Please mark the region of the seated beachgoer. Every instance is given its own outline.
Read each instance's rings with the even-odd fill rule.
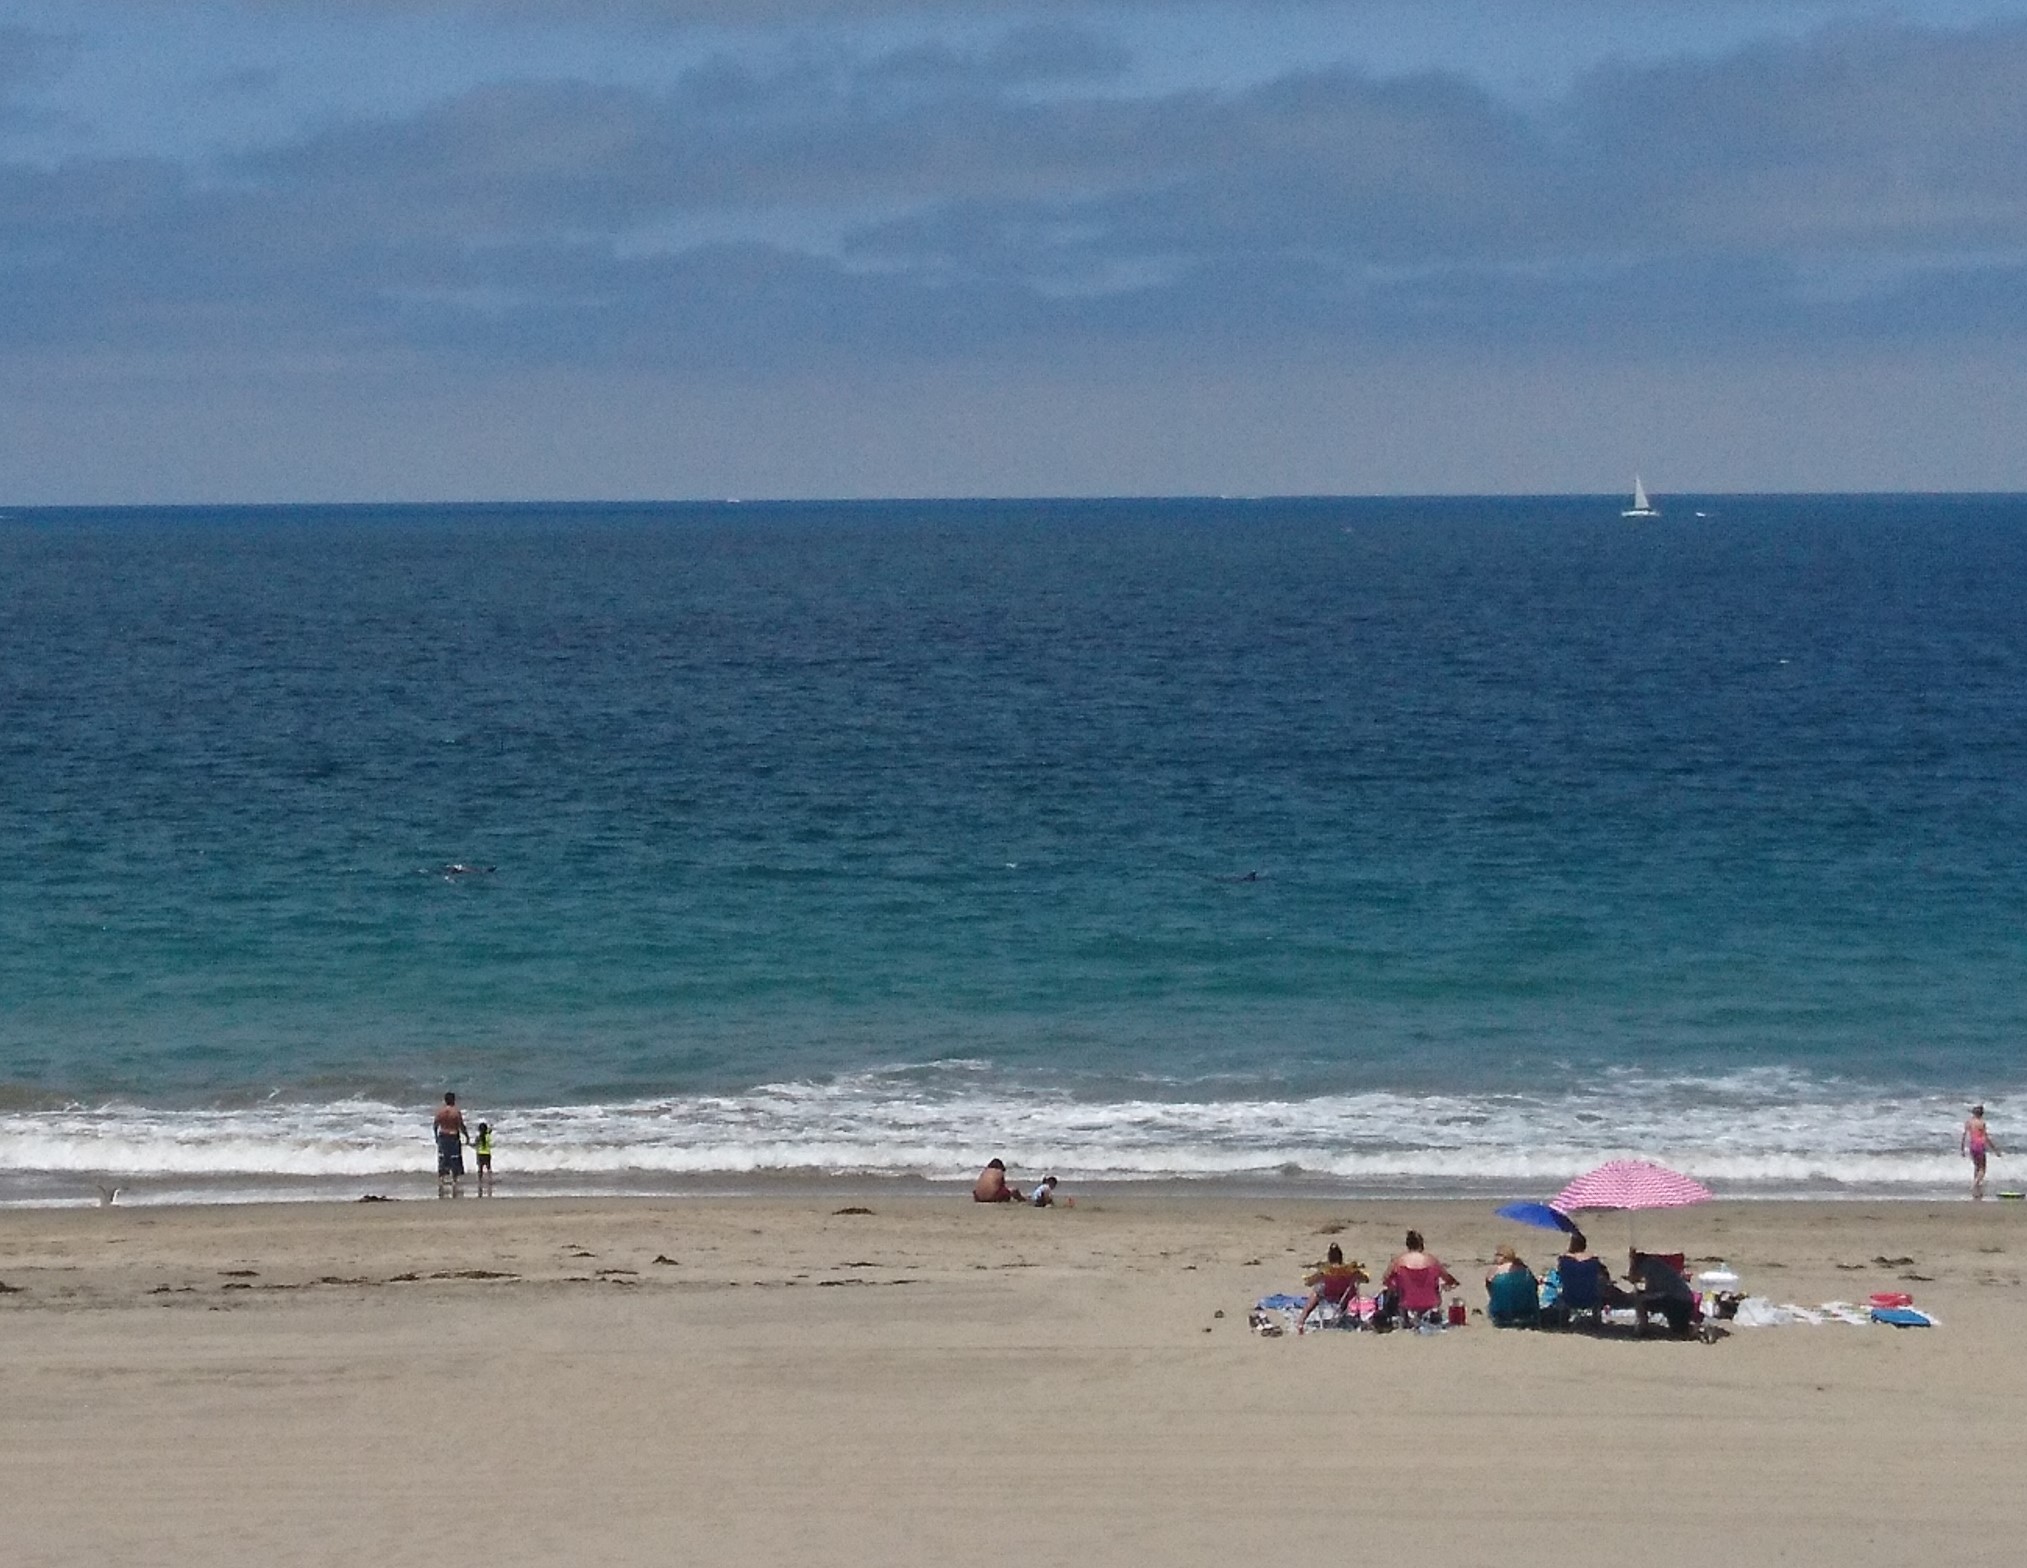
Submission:
[[[1441,1261],[1425,1250],[1424,1237],[1417,1231],[1410,1230],[1405,1236],[1405,1250],[1393,1259],[1383,1277],[1383,1287],[1388,1295],[1390,1309],[1406,1324],[1411,1326],[1441,1312],[1443,1290],[1456,1290],[1460,1283]]]
[[[1486,1275],[1488,1321],[1497,1327],[1533,1327],[1540,1318],[1539,1282],[1511,1245],[1501,1244],[1495,1251],[1494,1266]]]
[[[1632,1303],[1642,1332],[1650,1315],[1659,1315],[1665,1319],[1672,1333],[1679,1335],[1687,1334],[1696,1317],[1696,1305],[1694,1293],[1685,1277],[1669,1259],[1635,1250],[1630,1253],[1628,1281],[1637,1288]]]
[[[1019,1203],[1025,1201],[1021,1191],[1007,1182],[1004,1162],[997,1157],[988,1162],[974,1186],[973,1200],[980,1203]]]
[[[1056,1206],[1055,1190],[1058,1185],[1058,1178],[1052,1174],[1048,1174],[1032,1190],[1029,1200],[1032,1206],[1040,1208]],[[1066,1198],[1063,1201],[1064,1206],[1073,1206],[1074,1200]]]
[[[1555,1269],[1557,1284],[1557,1313],[1560,1321],[1567,1322],[1575,1312],[1589,1312],[1601,1318],[1603,1310],[1618,1294],[1605,1264],[1589,1252],[1587,1239],[1580,1230],[1569,1234],[1565,1252],[1558,1257]]]
[[[1355,1302],[1358,1296],[1358,1286],[1369,1278],[1358,1261],[1345,1261],[1340,1245],[1332,1243],[1327,1250],[1326,1260],[1317,1270],[1306,1276],[1304,1282],[1313,1289],[1297,1320],[1296,1331],[1301,1334],[1312,1313],[1326,1304],[1333,1305],[1347,1316],[1356,1317]]]

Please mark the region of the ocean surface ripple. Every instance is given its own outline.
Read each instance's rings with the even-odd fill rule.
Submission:
[[[500,1123],[503,1166],[614,1190],[760,1171],[955,1178],[992,1152],[1079,1178],[1319,1181],[1346,1190],[1541,1191],[1608,1153],[1667,1157],[1735,1192],[1936,1192],[1960,1181],[1955,1130],[1971,1098],[1990,1101],[1999,1138],[2027,1080],[2027,725],[2027,502],[2007,497],[1717,497],[1633,526],[1598,500],[1327,500],[14,511],[0,529],[0,1202],[68,1200],[108,1173],[161,1190],[258,1194],[427,1169],[420,1121],[446,1086]]]

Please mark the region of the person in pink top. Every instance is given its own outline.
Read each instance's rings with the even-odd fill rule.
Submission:
[[[1985,1120],[1985,1107],[1981,1104],[1972,1107],[1960,1139],[1960,1150],[1971,1160],[1973,1172],[1972,1197],[1980,1201],[1984,1194],[1987,1156],[2001,1153],[1991,1139]]]
[[[1419,1231],[1409,1230],[1405,1238],[1405,1250],[1391,1261],[1383,1278],[1383,1285],[1404,1322],[1411,1324],[1441,1310],[1443,1291],[1459,1289],[1459,1282],[1441,1261],[1426,1251],[1424,1239]]]
[[[1356,1309],[1352,1305],[1358,1297],[1358,1287],[1369,1278],[1358,1261],[1347,1262],[1339,1245],[1333,1242],[1328,1248],[1325,1262],[1306,1277],[1305,1282],[1313,1288],[1296,1322],[1297,1335],[1304,1332],[1311,1314],[1327,1303],[1355,1316]]]

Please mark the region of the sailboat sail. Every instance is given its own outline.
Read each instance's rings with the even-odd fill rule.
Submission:
[[[1660,513],[1651,504],[1640,476],[1636,474],[1634,482],[1633,505],[1621,513],[1622,517],[1632,518],[1641,517],[1656,517]]]

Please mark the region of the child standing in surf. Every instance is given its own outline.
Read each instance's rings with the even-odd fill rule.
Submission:
[[[1960,1139],[1960,1150],[1971,1160],[1973,1173],[1972,1194],[1974,1200],[1982,1200],[1986,1172],[1987,1156],[2001,1153],[1991,1139],[1985,1120],[1984,1106],[1980,1104],[1972,1107]]]

